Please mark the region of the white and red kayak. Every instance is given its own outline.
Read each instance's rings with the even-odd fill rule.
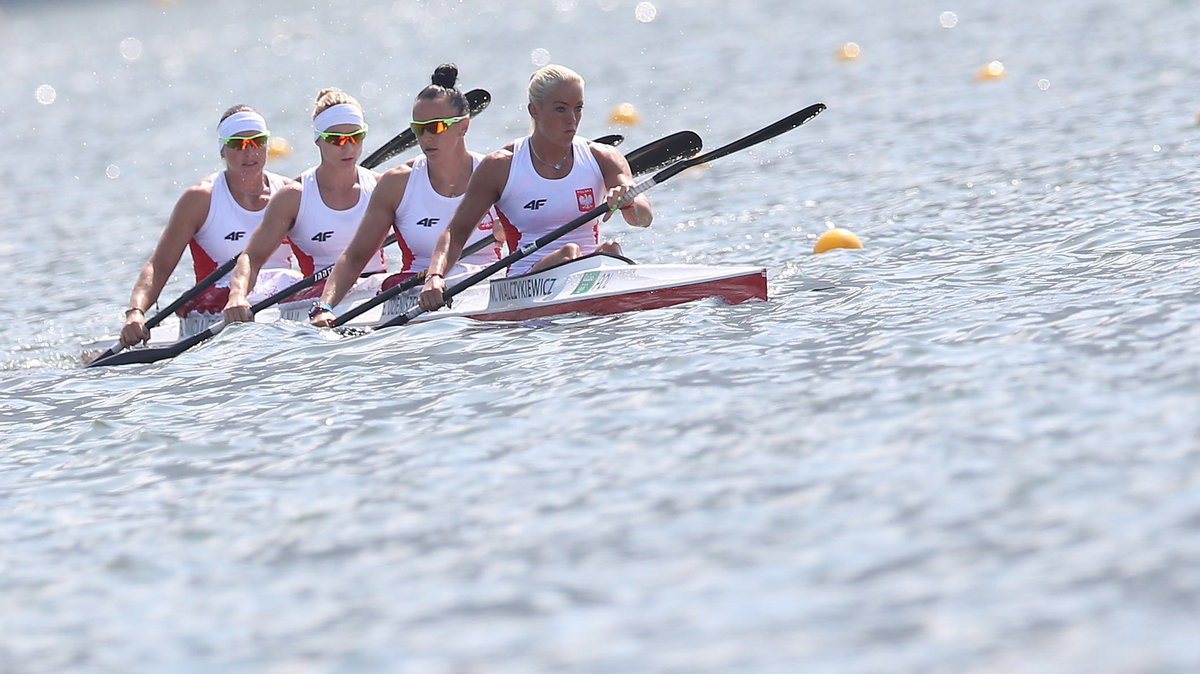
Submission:
[[[761,267],[678,264],[637,264],[627,258],[605,254],[593,254],[538,272],[510,278],[497,277],[468,288],[453,298],[452,307],[421,314],[412,320],[419,321],[451,317],[464,317],[485,321],[516,321],[568,313],[609,314],[660,308],[706,298],[719,298],[731,304],[767,299],[766,269]],[[414,306],[420,287],[410,290],[385,303],[381,316],[372,316],[371,324],[388,319]],[[349,325],[362,325],[369,313]],[[455,280],[451,278],[447,282],[451,287]]]
[[[484,321],[516,321],[571,313],[610,314],[667,307],[705,298],[719,298],[731,304],[767,299],[766,268],[750,266],[719,266],[684,264],[637,264],[627,258],[605,254],[592,254],[542,271],[511,278],[495,277],[464,290],[453,298],[452,306],[420,314],[412,322],[454,317],[463,317]],[[412,308],[421,289],[418,285],[347,323],[346,327],[372,326]],[[151,346],[161,346],[190,335],[219,319],[219,314],[176,322],[169,320],[155,330]],[[311,300],[282,303],[255,316],[260,323],[282,320],[306,322]],[[83,346],[85,362],[108,347],[115,338],[111,337]],[[339,313],[371,296],[365,293],[352,293],[334,312]],[[172,322],[179,326],[178,332],[170,327]],[[456,278],[451,276],[447,283],[452,286]]]

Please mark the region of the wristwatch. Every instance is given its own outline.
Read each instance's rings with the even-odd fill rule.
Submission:
[[[321,313],[326,312],[333,312],[333,306],[326,302],[316,301],[310,309],[308,313],[309,318],[312,319]]]

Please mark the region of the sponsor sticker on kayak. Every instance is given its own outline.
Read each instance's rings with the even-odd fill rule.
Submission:
[[[574,290],[572,290],[570,294],[575,295],[585,293],[592,289],[599,276],[599,271],[590,271],[583,274],[579,282]]]

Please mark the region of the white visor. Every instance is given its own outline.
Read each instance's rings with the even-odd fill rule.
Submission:
[[[220,122],[218,129],[218,139],[231,137],[237,134],[252,131],[259,133],[269,133],[264,118],[256,112],[244,110],[235,113]],[[224,142],[219,140],[219,147],[224,147]]]
[[[360,108],[352,104],[336,104],[319,113],[313,120],[314,134],[314,140],[320,139],[320,132],[324,132],[334,126],[345,124],[355,125],[364,129],[366,126],[363,114]]]

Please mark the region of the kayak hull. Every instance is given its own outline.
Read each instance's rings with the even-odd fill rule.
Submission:
[[[719,298],[731,304],[767,299],[766,269],[759,267],[740,267],[658,264],[640,265],[622,257],[596,253],[540,272],[507,278],[494,278],[466,289],[452,299],[452,307],[418,315],[414,321],[453,317],[463,317],[484,321],[518,321],[561,314],[578,313],[603,315],[668,307],[705,298]],[[420,288],[415,288],[384,304],[382,319],[386,320],[407,310],[415,304]],[[446,285],[453,287],[455,279],[450,278]]]
[[[731,304],[768,299],[765,267],[676,264],[636,264],[624,257],[594,253],[540,272],[514,277],[497,276],[470,287],[452,298],[452,306],[419,314],[413,322],[459,317],[482,321],[520,321],[566,314],[605,315],[663,308],[712,297]],[[418,285],[347,323],[346,328],[371,327],[407,311],[416,304],[421,289]],[[161,335],[173,333],[171,322],[179,326],[177,340],[187,337],[221,318],[217,315],[195,315],[178,322],[169,320],[154,330],[156,339],[149,346],[163,346],[174,341],[160,342]],[[306,322],[311,300],[287,302],[256,315],[257,322],[281,320]],[[339,314],[375,294],[379,281],[365,279],[334,311]],[[86,363],[112,344],[111,338],[83,346],[83,359]],[[453,287],[457,278],[447,278],[448,287]]]

